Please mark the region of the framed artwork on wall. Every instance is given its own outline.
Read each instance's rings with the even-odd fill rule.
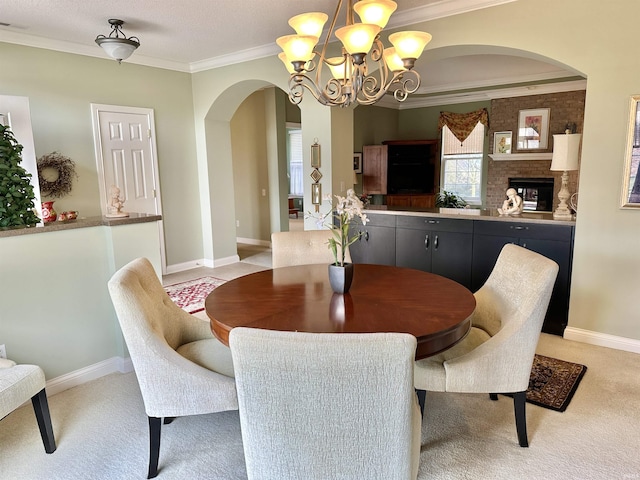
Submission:
[[[494,137],[493,154],[511,154],[512,136],[512,131],[504,131],[500,132],[494,132]]]
[[[353,169],[355,173],[362,173],[362,153],[358,152],[353,154]]]
[[[621,208],[640,208],[640,126],[640,95],[631,96],[627,144],[625,159],[625,163],[621,203]]]
[[[548,148],[548,141],[550,110],[549,108],[520,110],[519,114],[518,129],[518,141],[517,146],[518,150],[536,150]]]

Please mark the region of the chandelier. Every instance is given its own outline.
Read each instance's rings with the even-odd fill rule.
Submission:
[[[397,32],[389,35],[389,42],[394,46],[385,48],[380,38],[380,33],[397,7],[396,1],[387,0],[347,0],[346,26],[336,29],[335,34],[342,43],[342,56],[327,58],[327,47],[343,4],[343,0],[339,0],[324,43],[319,53],[316,48],[328,17],[325,13],[319,12],[306,13],[292,17],[288,23],[296,31],[296,35],[287,35],[279,38],[275,41],[284,51],[278,55],[290,72],[289,97],[293,104],[301,103],[305,87],[322,105],[346,107],[354,103],[368,105],[376,103],[387,93],[392,93],[396,101],[403,101],[420,87],[420,75],[411,69],[432,37],[429,33],[416,31]],[[322,77],[325,64],[333,76],[322,86]],[[354,11],[359,15],[361,23],[354,22]]]
[[[103,48],[110,57],[118,61],[118,63],[127,58],[140,46],[140,42],[138,38],[134,36],[127,38],[121,29],[124,21],[117,19],[109,19],[108,21],[112,29],[109,36],[102,35],[98,35],[95,40],[98,45]]]

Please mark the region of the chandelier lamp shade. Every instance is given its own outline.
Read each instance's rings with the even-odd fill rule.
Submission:
[[[124,21],[117,19],[109,19],[108,21],[112,29],[108,36],[102,35],[98,35],[95,40],[98,45],[104,49],[108,56],[116,60],[120,63],[131,56],[134,51],[140,46],[140,42],[138,38],[134,36],[127,38],[121,29]]]
[[[290,74],[289,87],[289,97],[292,103],[299,104],[302,100],[305,87],[322,105],[347,107],[352,104],[372,105],[389,93],[398,101],[404,101],[409,94],[416,92],[420,85],[420,75],[412,69],[415,63],[432,37],[429,33],[417,31],[396,32],[387,37],[392,46],[384,47],[380,36],[397,6],[396,2],[389,0],[339,0],[321,50],[317,49],[328,15],[320,12],[306,13],[292,17],[288,23],[297,33],[280,37],[275,41],[284,51],[278,55]],[[333,34],[342,44],[342,56],[327,57],[327,49]],[[337,18],[346,2],[346,25],[336,29]],[[354,11],[359,17],[362,22],[354,22]],[[323,84],[323,72],[332,74],[324,76],[328,79]]]

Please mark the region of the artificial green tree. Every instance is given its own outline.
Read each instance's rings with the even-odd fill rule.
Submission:
[[[18,143],[9,127],[0,124],[0,227],[23,227],[36,225],[40,220],[33,210],[35,197],[33,187],[30,182],[31,174],[19,165],[22,160],[21,154],[23,146]]]

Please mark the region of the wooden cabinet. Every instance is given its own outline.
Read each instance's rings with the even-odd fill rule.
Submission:
[[[559,266],[559,270],[543,327],[543,332],[562,335],[567,324],[568,314],[573,243],[573,227],[569,225],[548,225],[519,222],[476,221],[474,228],[472,278],[472,290],[477,290],[483,285],[491,272],[502,247],[508,243],[514,243],[543,255],[555,261]],[[521,288],[527,288],[525,283]]]
[[[435,208],[435,194],[425,194],[423,195],[387,195],[386,199],[386,203],[388,206],[399,207],[422,208]]]
[[[464,219],[449,219],[433,217],[415,216],[398,216],[396,222],[396,265],[435,273],[451,279],[469,288],[471,287],[472,267],[473,221]]]
[[[396,217],[393,215],[377,215],[368,213],[369,222],[364,226],[361,224],[359,219],[354,220],[350,227],[350,234],[358,232],[362,232],[360,239],[352,244],[349,248],[350,253],[353,263],[366,263],[371,264],[396,265],[396,254],[395,231]]]
[[[407,202],[402,204],[394,204],[400,206],[427,208],[433,207],[432,201],[436,188],[439,172],[437,156],[438,140],[415,140],[413,141],[386,141],[381,145],[369,145],[363,147],[363,192],[369,194],[383,194],[398,195],[395,202]]]
[[[387,194],[387,145],[371,145],[363,147],[363,193],[370,194]]]

